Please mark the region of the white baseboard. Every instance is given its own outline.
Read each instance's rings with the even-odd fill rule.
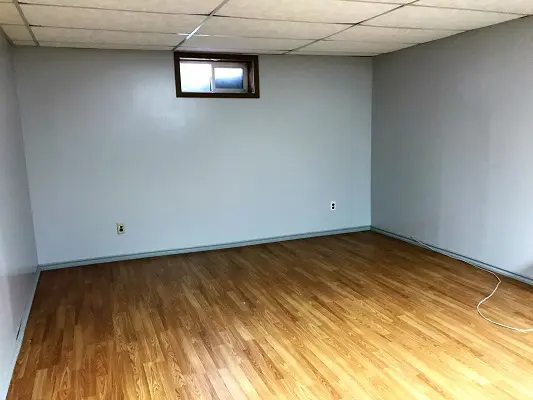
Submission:
[[[7,373],[8,378],[6,383],[1,386],[3,386],[0,390],[0,398],[5,399],[7,396],[11,379],[13,375],[18,357],[20,352],[24,336],[25,331],[32,306],[34,297],[36,292],[40,276],[40,271],[41,270],[37,269],[33,286],[29,297],[26,304],[19,327],[18,336],[16,340],[14,354],[10,370]]]
[[[370,226],[359,226],[334,230],[322,231],[260,239],[211,245],[188,248],[131,254],[113,256],[88,259],[40,265],[39,267],[41,271],[81,266],[129,260],[165,256],[188,253],[217,250],[270,243],[277,242],[295,240],[308,238],[341,234],[351,233],[370,230]]]
[[[533,279],[522,275],[511,272],[506,270],[460,254],[431,245],[433,247],[434,251],[453,258],[458,257],[462,259],[466,262],[478,268],[496,273],[519,281],[533,286]],[[422,245],[415,240],[411,238],[385,230],[372,226],[370,230],[379,233],[426,249],[429,249]]]

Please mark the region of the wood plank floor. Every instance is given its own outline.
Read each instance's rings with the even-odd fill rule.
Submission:
[[[489,324],[476,314],[476,304],[493,289],[496,280],[490,274],[437,254],[370,232],[231,249],[44,272],[39,284],[8,398],[13,399],[376,399],[533,399],[533,335],[516,333]],[[517,325],[532,325],[533,288],[505,278],[500,292],[484,306],[488,316]]]

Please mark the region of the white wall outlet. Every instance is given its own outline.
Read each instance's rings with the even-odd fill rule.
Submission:
[[[123,223],[118,223],[116,224],[117,234],[120,235],[124,234],[126,233],[125,228],[125,224]]]
[[[334,201],[332,201],[330,205],[331,212],[332,211],[336,211],[336,202]]]

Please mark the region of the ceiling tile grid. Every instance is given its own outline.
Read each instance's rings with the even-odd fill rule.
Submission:
[[[301,49],[305,51],[330,52],[337,52],[344,53],[348,52],[353,53],[373,53],[377,54],[389,52],[412,46],[414,44],[406,43],[368,42],[347,41],[319,41]]]
[[[103,44],[118,45],[122,44],[130,46],[134,45],[145,46],[168,46],[173,47],[183,38],[176,34],[154,33],[132,32],[111,31],[63,28],[34,27],[33,31],[36,37],[39,42],[61,42],[84,43]]]
[[[204,21],[205,17],[196,15],[178,14],[170,14],[139,12],[64,7],[29,5],[22,5],[22,10],[30,25],[35,26],[111,30],[134,32],[175,33],[191,33],[200,24]]]
[[[198,30],[198,34],[221,35],[239,37],[289,38],[292,39],[320,39],[336,33],[349,27],[351,25],[320,23],[297,22],[291,21],[259,20],[243,18],[221,17],[216,16],[211,18]]]
[[[220,48],[212,49],[206,48],[184,47],[180,47],[176,50],[185,52],[206,53],[214,52],[219,53],[242,54],[259,54],[280,55],[284,54],[288,51],[284,50],[276,50],[254,49],[238,49]]]
[[[529,0],[420,0],[415,4],[422,6],[430,6],[447,8],[464,9],[483,11],[490,11],[506,13],[514,13],[527,15],[529,14],[533,14],[533,1]]]
[[[224,49],[232,49],[236,50],[251,49],[263,50],[288,51],[310,44],[312,41],[308,40],[294,39],[257,38],[226,37],[222,36],[201,36],[195,35],[181,46],[180,48],[203,48],[211,50]]]
[[[309,22],[338,23],[343,23],[354,24],[387,12],[399,6],[398,4],[394,4],[340,0],[263,0],[259,1],[247,0],[229,0],[216,14],[223,16],[242,17],[258,19]]]
[[[349,56],[353,55],[372,56],[394,51],[414,45],[440,39],[467,31],[501,23],[533,14],[533,0],[216,0],[19,0],[0,0],[0,23],[2,30],[15,45],[31,45],[121,49],[146,49],[251,53]]]
[[[460,33],[463,31],[445,30],[411,29],[407,28],[398,28],[380,27],[357,25],[330,37],[330,40],[364,41],[373,42],[386,42],[409,43],[421,43],[439,39]]]
[[[40,45],[44,47],[55,47],[78,48],[103,49],[122,50],[146,50],[169,51],[174,48],[171,46],[153,46],[131,45],[124,45],[92,43],[84,43],[62,42],[40,42]]]
[[[336,53],[329,52],[311,51],[298,50],[288,53],[287,55],[311,56],[334,56],[339,57],[337,56],[346,57],[370,57],[377,56],[379,53],[374,53],[352,52],[334,52]]]
[[[222,0],[24,0],[23,3],[30,4],[86,8],[91,8],[111,10],[135,11],[161,13],[188,14],[198,14],[207,15],[213,11],[220,4]]]
[[[490,12],[477,11],[458,9],[415,6],[417,5],[401,7],[394,12],[383,15],[366,22],[365,25],[392,27],[427,29],[464,30],[475,29],[507,21],[521,17],[521,15]]]
[[[16,46],[36,46],[36,44],[33,40],[29,41],[21,40],[13,40],[13,44]]]

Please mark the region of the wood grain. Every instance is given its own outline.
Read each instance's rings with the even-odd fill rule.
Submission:
[[[533,335],[515,333],[489,324],[476,314],[475,306],[496,284],[492,275],[449,258],[375,233],[368,232],[209,252],[114,263],[44,272],[41,277],[8,397],[12,399],[430,399],[533,399]],[[533,288],[505,278],[500,291],[484,308],[488,316],[517,325],[532,325]]]

